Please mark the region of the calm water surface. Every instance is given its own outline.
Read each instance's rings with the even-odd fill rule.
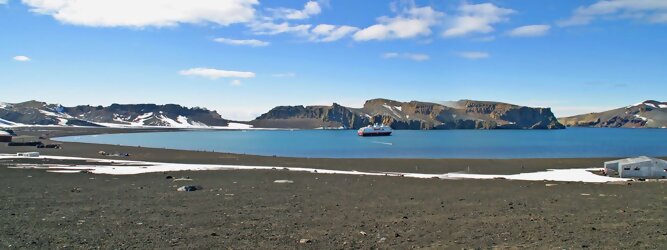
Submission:
[[[400,130],[387,137],[360,137],[352,130],[239,131],[192,131],[113,134],[65,137],[56,139],[61,141],[98,143],[120,145],[192,150],[300,157],[349,158],[542,158],[617,157],[643,155],[652,156],[667,156],[667,129],[623,129],[601,128],[571,128],[563,130],[452,130],[428,131]]]

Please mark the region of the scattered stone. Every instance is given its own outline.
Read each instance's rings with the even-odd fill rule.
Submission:
[[[378,243],[382,243],[388,239],[385,237],[383,237],[379,239],[381,240],[378,241]]]
[[[559,185],[557,184],[552,183],[548,183],[544,185],[547,187],[549,187]]]
[[[290,180],[275,180],[274,183],[289,184],[294,183],[294,181]]]
[[[214,232],[209,235],[213,236],[218,236],[218,234]]]
[[[83,190],[80,188],[76,187],[72,189],[71,188],[70,192],[74,192],[79,193]]]
[[[586,193],[582,193],[579,195],[586,196],[590,196],[590,194]]]
[[[166,179],[173,179],[173,177],[169,175],[164,178]]]
[[[360,231],[360,233],[361,235],[365,236],[368,234],[366,232],[362,231]]]
[[[177,191],[186,192],[191,192],[204,189],[203,188],[203,187],[199,185],[188,185],[177,188]]]
[[[299,243],[302,244],[312,243],[312,240],[308,239],[301,239],[300,238]]]
[[[183,177],[181,178],[174,178],[171,180],[175,182],[180,181],[192,181],[194,180],[188,177]]]

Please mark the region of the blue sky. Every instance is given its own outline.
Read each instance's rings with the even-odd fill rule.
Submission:
[[[444,101],[467,99],[503,101],[523,105],[552,107],[557,116],[563,116],[615,108],[650,99],[667,101],[667,0],[551,1],[363,1],[343,0],[339,1],[175,0],[21,0],[0,1],[0,101],[19,102],[34,99],[65,105],[127,103],[174,103],[190,106],[202,106],[217,110],[226,118],[249,120],[277,105],[306,105],[339,103],[359,108],[366,99],[381,97],[399,100]]]

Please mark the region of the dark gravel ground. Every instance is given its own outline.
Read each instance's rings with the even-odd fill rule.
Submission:
[[[182,248],[281,249],[387,249],[430,248],[434,249],[489,248],[569,249],[576,248],[619,249],[659,249],[667,247],[667,188],[664,182],[639,182],[616,184],[555,183],[517,181],[499,180],[447,180],[313,174],[281,171],[215,171],[159,173],[125,176],[49,173],[42,170],[11,169],[6,166],[17,163],[6,161],[0,165],[0,249],[26,248],[31,249],[129,249]],[[531,159],[497,160],[440,159],[317,159],[269,157],[75,143],[65,143],[63,150],[39,149],[42,154],[103,158],[96,152],[128,152],[132,156],[122,159],[173,162],[284,166],[374,171],[441,173],[470,169],[473,173],[514,173],[559,168],[601,167],[604,159]],[[47,132],[32,127],[19,133],[53,136],[125,131],[102,129],[51,129]],[[36,148],[0,146],[0,153],[33,152]],[[195,192],[176,192],[177,187],[190,184],[201,185],[205,188]],[[168,175],[179,177],[190,176],[194,181],[174,182],[164,178]],[[280,179],[293,180],[292,184],[273,183]]]
[[[413,179],[409,178],[329,175],[274,171],[218,171],[163,173],[122,176],[48,173],[43,170],[12,169],[0,167],[2,182],[0,189],[0,248],[25,248],[48,249],[61,248],[146,249],[157,248],[312,249],[385,248],[489,248],[493,247],[548,248],[602,248],[657,249],[667,246],[667,221],[665,215],[667,204],[667,190],[663,183],[601,184],[565,183],[546,187],[545,182]],[[177,192],[176,187],[188,184],[202,185],[204,190],[193,192]],[[194,181],[174,182],[165,178],[168,174],[175,177],[190,176]],[[292,184],[273,183],[279,179],[294,180]],[[308,239],[309,243],[298,243],[302,239]]]

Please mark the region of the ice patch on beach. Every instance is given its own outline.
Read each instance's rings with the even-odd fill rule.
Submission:
[[[460,173],[430,174],[416,173],[386,172],[362,172],[351,170],[337,170],[306,168],[292,168],[272,166],[215,165],[211,164],[191,164],[169,163],[103,159],[57,156],[21,157],[11,154],[0,154],[0,159],[42,159],[65,160],[79,160],[88,162],[93,165],[68,165],[46,164],[18,164],[12,168],[45,169],[50,172],[65,173],[73,173],[84,172],[96,174],[123,175],[129,175],[160,172],[181,171],[226,170],[271,170],[305,172],[320,174],[358,175],[367,176],[391,176],[396,177],[446,179],[452,180],[463,179],[498,179],[532,181],[584,182],[591,183],[598,183],[628,181],[627,179],[597,175],[591,172],[600,170],[600,168],[574,169],[551,169],[544,171],[506,175],[495,175]],[[95,163],[103,163],[111,165],[95,165]]]

